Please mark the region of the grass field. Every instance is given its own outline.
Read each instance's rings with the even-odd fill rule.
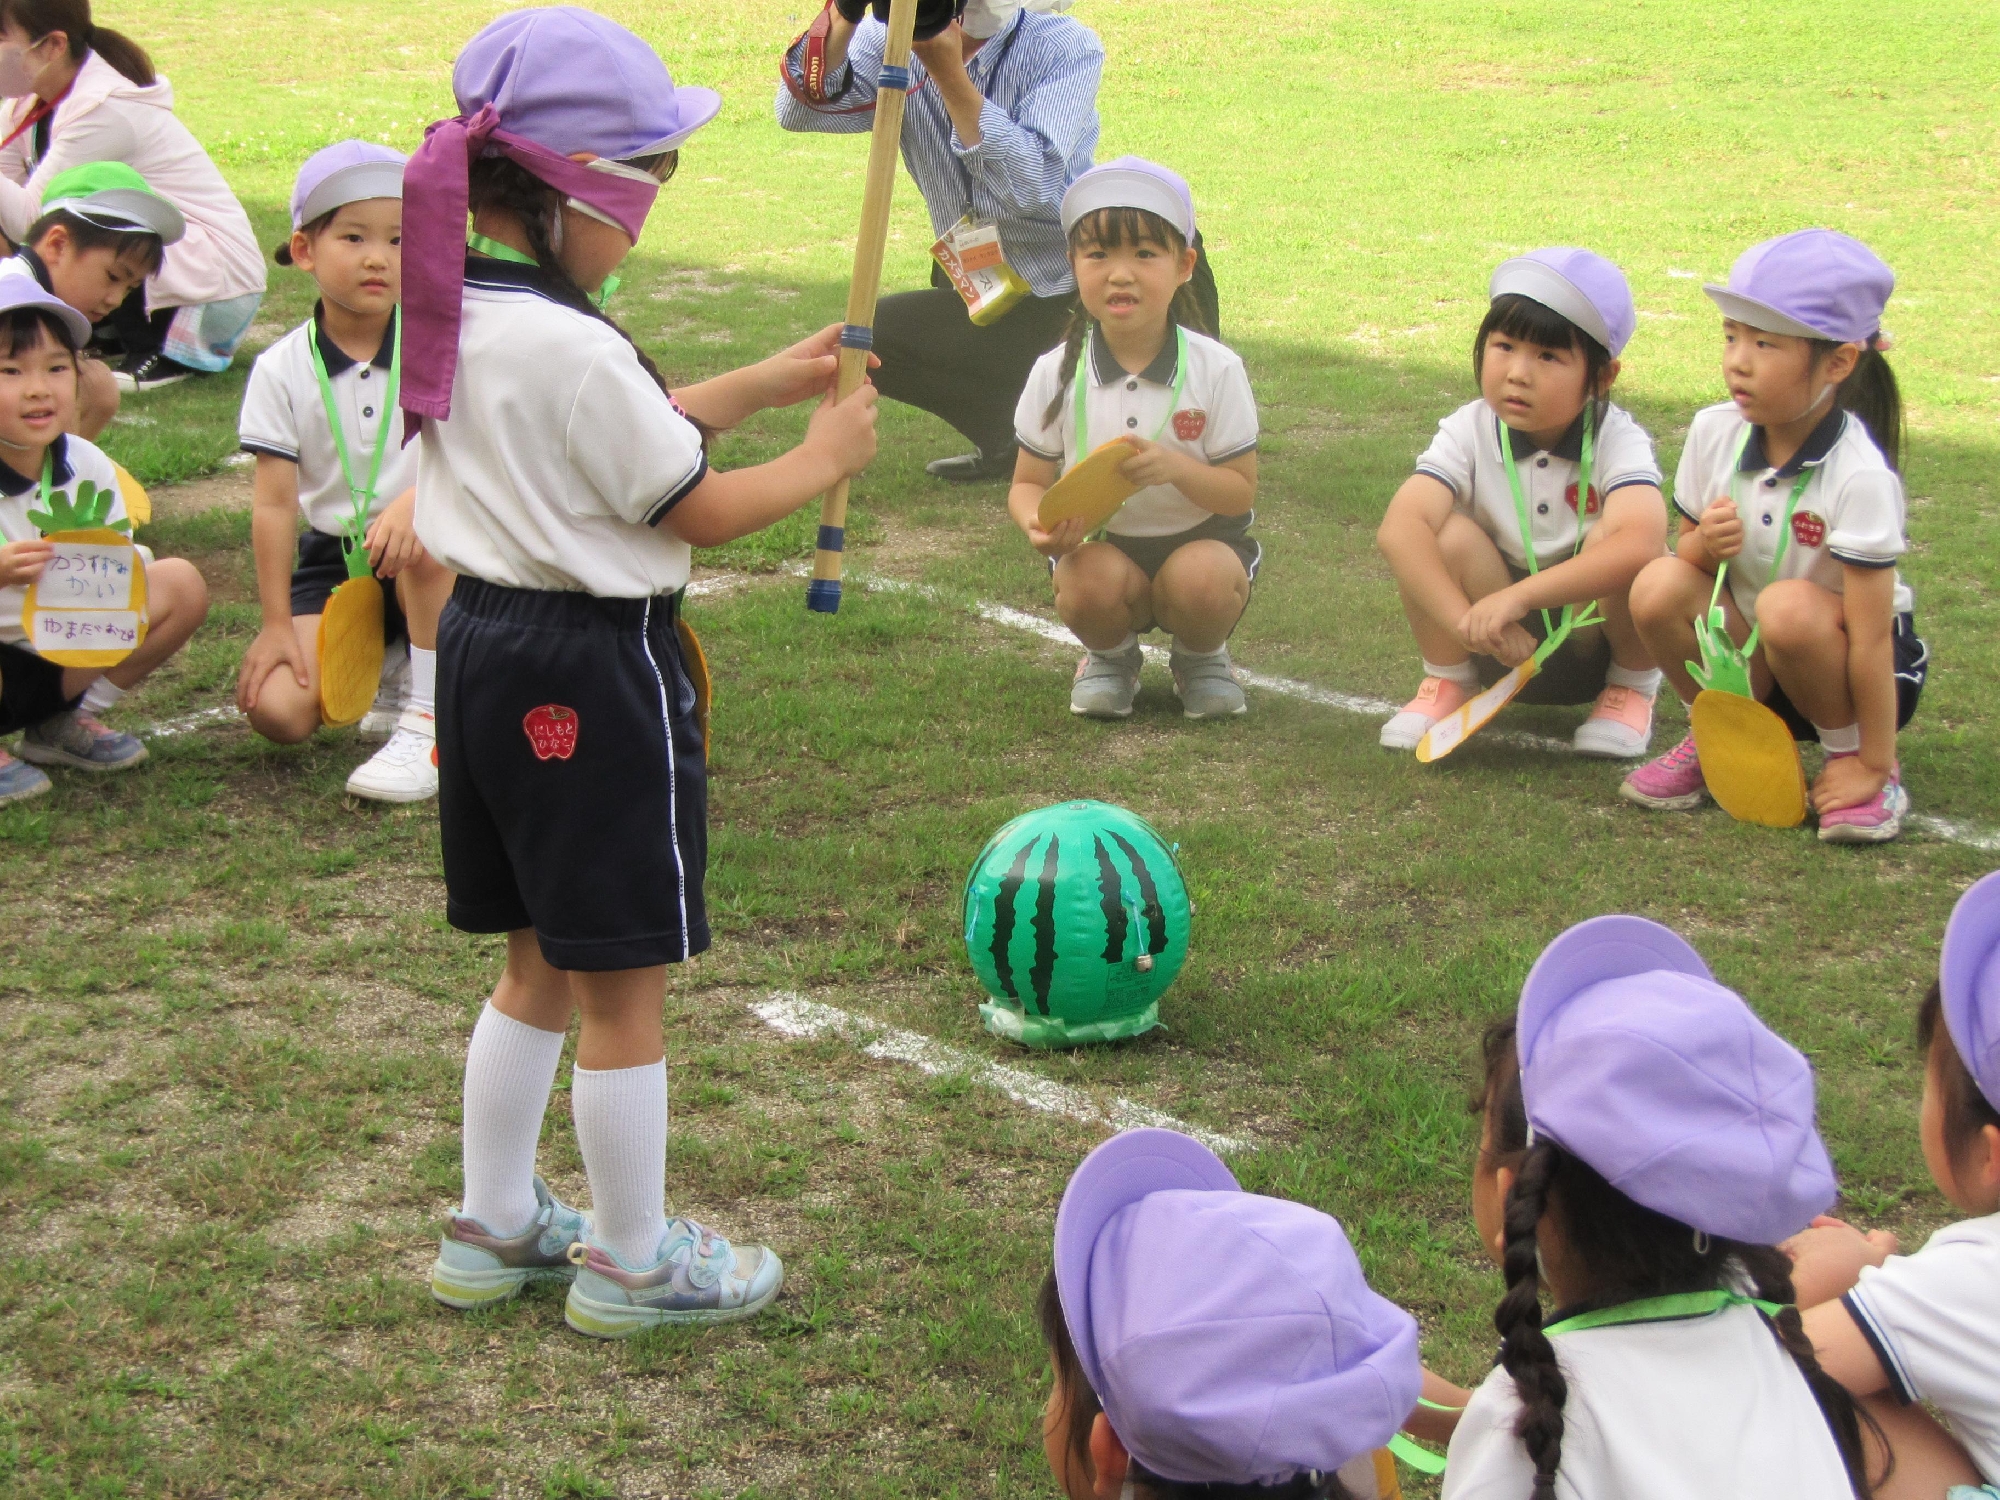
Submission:
[[[1234,1161],[1247,1185],[1316,1203],[1350,1226],[1376,1285],[1422,1318],[1431,1362],[1467,1382],[1487,1367],[1497,1278],[1479,1257],[1465,1203],[1475,1130],[1462,1105],[1478,1026],[1509,1005],[1537,949],[1572,920],[1620,909],[1670,921],[1816,1062],[1847,1211],[1919,1237],[1948,1214],[1920,1164],[1910,1020],[1952,901],[1996,856],[1934,837],[1847,851],[1705,815],[1649,817],[1615,800],[1617,768],[1486,742],[1430,769],[1376,749],[1374,720],[1264,692],[1241,723],[1186,727],[1159,678],[1124,727],[1071,719],[1066,652],[977,615],[980,600],[1048,614],[1045,575],[987,491],[933,489],[920,466],[958,441],[931,418],[896,410],[856,498],[849,566],[929,590],[850,590],[838,617],[809,616],[783,563],[807,554],[810,516],[703,561],[729,579],[694,607],[718,671],[710,897],[718,944],[671,982],[671,1206],[780,1249],[792,1273],[776,1311],[737,1329],[600,1346],[566,1334],[549,1296],[468,1319],[433,1306],[422,1279],[458,1179],[458,1083],[464,1038],[497,970],[499,946],[445,927],[434,812],[344,804],[340,783],[366,751],[345,733],[282,751],[229,724],[156,740],[145,769],[0,812],[0,1233],[0,1495],[1051,1496],[1035,1426],[1045,1375],[1029,1312],[1062,1182],[1100,1129],[1022,1108],[966,1068],[929,1074],[866,1055],[842,1035],[787,1040],[749,1009],[783,991],[1256,1143]],[[1901,754],[1920,812],[2000,828],[1993,559],[2000,548],[2000,324],[1991,283],[2000,41],[1985,0],[1917,4],[1194,0],[1078,0],[1109,49],[1101,156],[1142,150],[1191,178],[1221,283],[1226,337],[1245,354],[1263,414],[1265,572],[1237,645],[1246,667],[1399,701],[1419,676],[1371,532],[1435,420],[1471,394],[1466,352],[1493,262],[1536,243],[1588,243],[1628,269],[1642,315],[1620,392],[1674,462],[1690,413],[1719,396],[1717,319],[1699,289],[1756,238],[1817,222],[1863,235],[1898,269],[1894,361],[1911,407],[1912,580],[1936,669]],[[740,363],[839,316],[863,160],[859,141],[784,137],[769,120],[777,47],[806,23],[805,0],[747,0],[662,21],[656,7],[606,5],[729,103],[686,153],[613,310],[677,379]],[[1170,1030],[1119,1049],[1025,1058],[980,1035],[957,930],[958,881],[987,834],[1014,811],[1073,794],[1126,803],[1178,841],[1198,906],[1190,965],[1162,1008]],[[292,171],[313,147],[358,132],[408,147],[445,107],[450,56],[497,5],[140,0],[100,16],[152,45],[194,126],[275,244]],[[241,509],[190,510],[168,495],[154,545],[199,560],[219,603],[190,652],[118,712],[135,726],[223,703],[257,619]],[[149,481],[195,476],[230,453],[240,374],[134,401],[108,443]],[[929,238],[905,179],[888,279],[915,285]],[[560,1094],[542,1160],[559,1193],[587,1196]],[[800,430],[790,414],[733,434],[719,460],[752,461]],[[276,270],[260,340],[304,315],[303,278]],[[1574,713],[1519,712],[1514,727],[1566,736]]]

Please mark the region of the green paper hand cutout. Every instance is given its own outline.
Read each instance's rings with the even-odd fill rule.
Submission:
[[[28,518],[42,534],[104,528],[130,533],[130,522],[123,518],[113,521],[108,519],[116,490],[112,488],[99,489],[92,481],[85,480],[78,485],[74,500],[60,491],[47,497],[48,510],[28,512]]]
[[[1749,657],[1755,648],[1758,632],[1754,628],[1747,647],[1739,649],[1728,630],[1721,595],[1728,568],[1726,561],[1718,570],[1709,608],[1705,617],[1697,616],[1693,623],[1702,657],[1700,666],[1691,661],[1683,663],[1701,690],[1729,693],[1746,698],[1755,698],[1751,683]]]

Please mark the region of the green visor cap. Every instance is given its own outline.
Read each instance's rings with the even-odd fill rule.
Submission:
[[[181,212],[169,201],[152,190],[138,171],[123,163],[106,161],[76,166],[51,178],[43,191],[42,214],[62,210],[107,229],[154,234],[167,246],[183,238],[186,226]]]

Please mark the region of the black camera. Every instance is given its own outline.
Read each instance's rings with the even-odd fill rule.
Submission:
[[[916,40],[926,40],[941,33],[962,15],[967,0],[918,0],[914,36]],[[887,23],[890,11],[890,0],[835,0],[837,10],[847,20],[858,23],[872,10],[877,19]]]

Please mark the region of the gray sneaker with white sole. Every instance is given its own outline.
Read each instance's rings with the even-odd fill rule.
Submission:
[[[1236,678],[1225,646],[1211,656],[1189,656],[1176,650],[1169,659],[1176,692],[1182,701],[1185,717],[1195,720],[1240,715],[1247,711],[1247,702],[1242,688]]]
[[[148,752],[143,743],[132,735],[110,729],[91,714],[80,708],[53,716],[23,733],[19,752],[21,759],[40,765],[56,765],[96,772],[111,772],[130,768],[146,760]]]
[[[1143,662],[1142,647],[1135,641],[1127,650],[1110,653],[1089,650],[1078,666],[1072,687],[1071,710],[1074,715],[1121,720],[1132,713]]]

